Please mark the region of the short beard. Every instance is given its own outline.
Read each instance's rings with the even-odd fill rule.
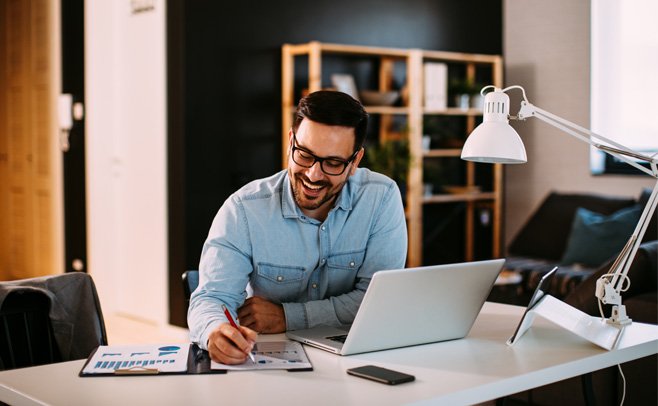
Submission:
[[[302,190],[303,187],[302,182],[302,176],[296,173],[295,177],[296,183],[296,187],[293,187],[293,195],[298,206],[304,209],[309,210],[314,210],[319,208],[326,203],[332,200],[336,197],[336,194],[327,193],[321,198],[317,200],[311,200],[307,198],[304,194]],[[328,184],[324,182],[319,183],[315,183],[325,187],[330,188],[332,184]],[[307,205],[302,205],[303,200],[307,202]],[[309,181],[305,179],[309,183],[313,183]]]

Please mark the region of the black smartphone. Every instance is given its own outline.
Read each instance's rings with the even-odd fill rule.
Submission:
[[[346,370],[348,374],[372,380],[382,383],[393,385],[412,381],[416,378],[412,375],[372,365],[367,365]]]

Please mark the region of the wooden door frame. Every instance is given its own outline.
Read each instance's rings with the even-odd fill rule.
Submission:
[[[2,0],[0,7],[1,32],[0,61],[0,142],[0,227],[3,231],[0,240],[0,271],[2,279],[20,279],[62,272],[64,240],[63,236],[61,155],[58,143],[57,96],[60,92],[60,35],[59,2],[40,0],[13,2]]]

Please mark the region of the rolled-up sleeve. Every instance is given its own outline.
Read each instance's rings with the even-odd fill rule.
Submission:
[[[199,285],[190,298],[190,304],[188,312],[188,323],[190,331],[190,339],[206,350],[209,333],[220,324],[227,321],[221,309],[222,304],[226,305],[234,314],[246,298],[246,287],[253,268],[251,262],[251,249],[245,217],[239,200],[234,195],[221,207],[214,219],[208,237],[203,246],[199,268]]]

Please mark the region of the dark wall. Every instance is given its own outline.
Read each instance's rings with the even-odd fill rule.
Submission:
[[[169,49],[184,55],[183,63],[169,63],[171,85],[172,74],[184,101],[180,109],[169,112],[171,121],[183,117],[181,129],[170,133],[170,141],[181,147],[171,153],[170,160],[177,160],[182,174],[169,174],[178,182],[172,190],[183,194],[178,206],[170,206],[170,216],[182,226],[181,235],[170,235],[170,246],[182,257],[171,263],[175,267],[197,268],[202,245],[213,217],[225,199],[235,190],[250,180],[270,175],[281,168],[280,154],[281,76],[281,46],[285,43],[303,43],[315,40],[334,43],[494,54],[502,54],[502,1],[464,0],[367,0],[263,1],[169,0],[169,24],[179,24],[179,30],[168,39]],[[180,274],[182,268],[170,271]]]
[[[69,134],[69,150],[62,155],[63,165],[64,221],[65,261],[64,268],[66,272],[77,271],[87,271],[86,196],[85,151],[85,126],[84,118],[80,120],[75,120]],[[84,105],[85,84],[84,69],[84,0],[62,0],[60,5],[61,19],[61,59],[66,62],[61,64],[62,83],[62,93],[71,93],[74,103],[79,102]],[[73,267],[74,261],[82,266]]]

